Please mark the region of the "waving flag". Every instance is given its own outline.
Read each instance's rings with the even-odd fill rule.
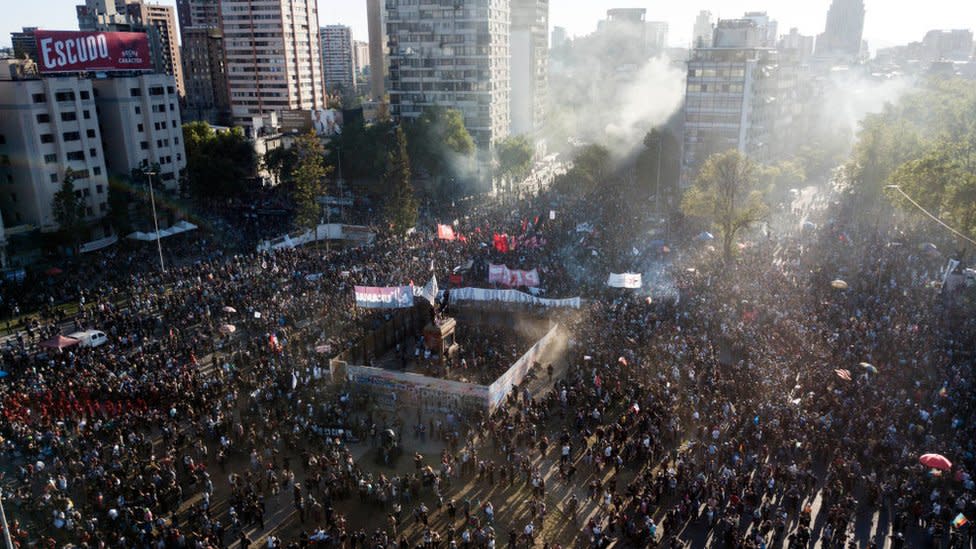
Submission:
[[[437,224],[437,235],[439,239],[444,240],[453,241],[456,237],[453,229],[451,225]]]

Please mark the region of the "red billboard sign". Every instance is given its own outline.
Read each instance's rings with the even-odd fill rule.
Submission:
[[[57,31],[37,30],[35,34],[38,53],[38,68],[41,73],[69,72],[151,70],[151,64],[147,34],[136,32]]]

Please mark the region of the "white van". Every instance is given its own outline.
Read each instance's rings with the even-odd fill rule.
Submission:
[[[98,347],[108,342],[107,336],[104,332],[97,330],[88,330],[69,334],[67,337],[79,340],[79,347]]]

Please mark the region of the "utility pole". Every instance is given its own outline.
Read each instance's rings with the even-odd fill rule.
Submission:
[[[6,518],[3,506],[2,488],[0,488],[0,526],[2,526],[4,538],[5,545],[6,549],[14,549],[9,527]]]
[[[148,166],[146,166],[143,171],[147,178],[150,194],[151,204],[155,233],[157,247],[159,259],[159,263],[161,272],[165,271],[163,255],[161,245],[161,238],[159,230],[157,214],[154,197],[154,191],[152,183],[152,176],[157,173]]]

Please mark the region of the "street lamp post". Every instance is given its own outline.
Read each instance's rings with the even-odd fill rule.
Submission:
[[[160,270],[165,271],[163,255],[161,245],[161,238],[158,224],[158,220],[154,197],[154,190],[151,177],[157,173],[148,167],[142,171],[147,178],[150,193],[151,205],[157,247],[159,259]]]
[[[0,525],[3,529],[3,535],[6,549],[14,549],[9,527],[6,518],[3,506],[2,497],[2,488],[0,488]]]

